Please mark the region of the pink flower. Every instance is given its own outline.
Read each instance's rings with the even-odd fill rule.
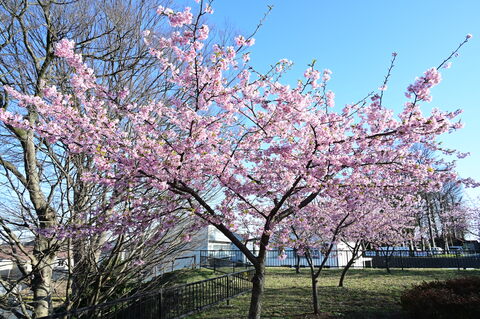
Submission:
[[[236,43],[238,46],[242,46],[245,45],[246,41],[244,37],[245,36],[240,35],[238,36],[234,38],[236,39],[234,39]]]
[[[311,67],[309,67],[304,73],[304,77],[310,79],[312,79],[314,81],[318,80],[320,76],[319,71],[316,70]]]
[[[247,46],[253,46],[255,43],[255,39],[253,38],[251,38],[247,40],[246,43]]]
[[[214,11],[211,6],[207,4],[205,9],[205,13],[213,14],[214,12]]]
[[[198,39],[201,40],[206,40],[208,37],[209,33],[209,29],[208,25],[203,24],[198,30]]]
[[[329,90],[326,94],[326,103],[328,107],[333,107],[335,105],[335,101],[334,100],[335,96],[334,92],[330,91]]]
[[[473,37],[473,35],[469,33],[469,34],[466,35],[466,39],[469,39]]]
[[[74,54],[73,51],[75,46],[75,42],[67,39],[61,39],[55,46],[55,53],[58,57],[67,58],[72,58]]]
[[[332,71],[329,69],[324,69],[323,73],[322,80],[325,82],[329,81],[331,78]]]
[[[279,63],[290,65],[294,64],[293,63],[293,62],[285,58],[284,58],[280,60],[279,59]]]
[[[118,93],[118,98],[123,99],[124,99],[128,96],[130,92],[128,88],[125,88],[119,92]]]
[[[160,15],[166,15],[168,18],[171,26],[174,27],[182,27],[183,25],[190,24],[193,18],[193,14],[190,12],[192,8],[188,7],[187,6],[183,12],[174,12],[172,9],[168,8],[164,8],[163,6],[159,6],[157,9],[157,13]]]
[[[431,68],[426,71],[422,77],[416,79],[415,83],[408,86],[406,96],[409,97],[410,93],[414,93],[417,97],[419,99],[427,102],[431,102],[430,89],[432,87],[439,84],[441,80],[441,76],[436,68]]]
[[[251,38],[247,40],[244,36],[240,35],[234,39],[237,45],[240,46],[251,46],[255,44],[255,39],[253,38]]]

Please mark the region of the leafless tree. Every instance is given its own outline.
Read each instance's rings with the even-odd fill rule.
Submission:
[[[417,211],[417,225],[420,230],[422,237],[427,236],[427,248],[433,248],[442,243],[445,249],[448,249],[449,245],[453,245],[453,241],[463,240],[466,223],[466,216],[458,209],[462,203],[463,197],[463,187],[456,179],[445,183],[439,191],[433,192],[424,192],[420,194],[422,201],[420,206]],[[417,151],[421,154],[420,161],[438,156],[425,145],[418,145]],[[453,167],[439,165],[433,169],[440,171],[451,170]]]
[[[181,232],[162,233],[158,231],[158,218],[145,233],[126,231],[117,233],[102,231],[86,237],[60,238],[49,231],[52,227],[71,223],[79,225],[95,222],[94,216],[86,214],[93,210],[103,210],[108,217],[109,211],[128,209],[126,203],[111,204],[116,193],[114,189],[85,181],[82,176],[94,167],[91,159],[85,156],[71,155],[65,145],[49,143],[28,130],[15,128],[0,122],[0,226],[1,250],[12,258],[20,273],[13,279],[0,278],[0,283],[6,292],[0,299],[0,308],[14,314],[19,318],[40,318],[48,315],[61,299],[51,300],[55,293],[65,301],[61,308],[68,309],[84,304],[96,303],[121,294],[120,288],[137,283],[132,289],[147,289],[139,279],[147,270],[182,247]],[[68,79],[71,69],[54,55],[54,45],[59,39],[68,38],[76,41],[76,49],[94,69],[99,82],[113,91],[128,88],[130,92],[127,102],[140,102],[161,98],[169,89],[142,39],[142,30],[153,29],[160,33],[167,28],[154,11],[159,1],[147,0],[114,0],[98,1],[76,0],[0,0],[0,107],[11,111],[18,108],[2,87],[8,85],[21,92],[41,96],[45,85],[55,85],[67,94],[71,90]],[[64,275],[54,279],[54,267],[62,258],[66,264]],[[38,116],[35,109],[30,107],[22,114],[33,123]],[[176,216],[185,224],[191,223],[179,212]],[[149,207],[160,215],[162,207]],[[159,196],[146,190],[144,196]],[[33,303],[28,297],[33,294]]]

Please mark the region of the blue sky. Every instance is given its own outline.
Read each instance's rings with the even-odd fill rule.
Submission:
[[[454,61],[451,68],[442,70],[443,82],[432,91],[433,101],[422,106],[426,113],[434,106],[444,110],[464,109],[461,118],[465,125],[463,129],[441,138],[445,146],[465,152],[470,152],[471,156],[458,162],[458,170],[462,177],[471,177],[480,181],[480,82],[478,78],[480,69],[480,0],[449,1],[445,0],[315,0],[217,0],[213,6],[215,12],[211,21],[218,26],[228,25],[239,33],[248,34],[253,31],[270,3],[274,8],[255,37],[257,42],[251,49],[251,62],[258,70],[266,70],[268,66],[283,58],[292,59],[296,65],[285,80],[293,84],[302,76],[307,64],[316,59],[318,69],[330,68],[333,72],[329,87],[335,92],[337,105],[355,102],[381,85],[393,52],[398,52],[396,65],[384,97],[384,104],[398,111],[406,100],[404,96],[405,88],[427,69],[439,65],[464,38],[470,32],[473,36]],[[466,191],[471,196],[480,195],[480,189]]]

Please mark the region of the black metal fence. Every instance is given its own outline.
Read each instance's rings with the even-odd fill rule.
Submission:
[[[244,256],[240,251],[236,250],[237,251],[232,250],[226,251],[222,250],[214,251],[201,250],[200,253],[200,262],[199,266],[205,268],[213,270],[216,272],[225,273],[225,274],[232,273],[247,269],[251,269],[253,266]]]
[[[134,319],[138,318],[147,319],[176,319],[185,317],[244,293],[250,292],[252,287],[251,280],[253,276],[253,269],[245,270],[220,276],[215,278],[199,281],[177,286],[166,288],[161,288],[158,292],[134,296],[94,306],[77,309],[68,313],[56,314],[48,318],[96,318],[119,319]]]
[[[397,247],[393,249],[370,250],[361,252],[351,267],[356,268],[454,268],[460,269],[465,268],[480,268],[480,251],[464,250],[447,251],[433,250],[416,250],[400,249]],[[240,250],[206,250],[200,252],[200,262],[202,266],[214,269],[221,271],[226,269],[235,270],[241,265],[249,264],[248,260]],[[265,263],[267,267],[304,267],[308,266],[308,261],[304,255],[294,250],[287,250],[283,251],[275,250],[268,250]],[[344,268],[352,257],[352,252],[349,250],[334,250],[326,257],[320,250],[313,250],[311,253],[313,265],[316,267],[320,266],[326,259],[324,266],[328,268]]]
[[[243,253],[239,250],[204,250],[200,252],[200,260],[202,266],[209,265],[208,267],[213,269],[214,265],[217,269],[219,268],[231,266],[233,264],[244,265],[250,263]],[[265,263],[266,267],[294,267],[298,265],[300,267],[308,267],[308,262],[305,256],[294,250],[287,250],[283,251],[277,250],[269,250],[267,253]],[[313,265],[316,267],[320,266],[326,257],[325,267],[330,267],[334,268],[343,267],[349,260],[353,256],[350,250],[333,250],[327,258],[320,250],[313,250],[311,253]],[[353,265],[353,267],[364,267],[363,263],[360,261]],[[255,251],[252,252],[256,255]]]
[[[206,267],[225,274],[215,278],[205,280],[167,288],[161,288],[154,293],[138,295],[64,313],[52,315],[48,318],[91,318],[124,319],[142,318],[149,319],[176,319],[185,317],[244,293],[250,292],[252,285],[251,281],[254,271],[251,264],[240,250],[211,250],[209,251],[200,251],[200,259],[199,266]],[[395,248],[390,250],[370,250],[361,252],[351,267],[371,268],[480,268],[480,252],[459,250],[453,251],[441,251],[437,250],[421,251]],[[294,250],[271,250],[267,252],[266,267],[304,267],[309,265],[305,256]],[[321,251],[311,250],[312,261],[315,267],[319,266],[325,261],[324,267],[344,268],[352,257],[352,252],[348,250],[334,250],[326,257]]]
[[[379,250],[375,251],[364,251],[361,258],[370,259],[371,267],[378,268],[435,268],[455,268],[459,269],[476,268],[480,268],[480,252],[471,250],[440,251],[436,250],[421,251],[413,250]]]

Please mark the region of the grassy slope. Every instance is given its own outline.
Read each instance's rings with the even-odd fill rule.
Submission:
[[[223,275],[223,273],[216,272],[216,273],[212,270],[204,268],[196,269],[189,269],[185,268],[187,269],[182,269],[167,273],[162,276],[158,279],[159,285],[166,287],[179,285],[213,278]]]
[[[312,316],[310,279],[308,269],[302,269],[302,274],[296,275],[293,269],[285,268],[268,268],[267,273],[267,278],[265,296],[263,305],[262,318],[361,318],[405,318],[398,301],[403,290],[423,281],[439,280],[468,275],[480,275],[480,270],[471,270],[465,271],[434,269],[393,270],[391,275],[386,274],[386,270],[378,269],[364,269],[352,270],[348,273],[344,283],[344,288],[337,288],[340,270],[328,269],[321,275],[319,282],[319,291],[322,315],[318,317]],[[230,301],[230,305],[223,303],[204,312],[191,317],[197,319],[211,319],[244,318],[248,311],[249,295],[247,294]]]

